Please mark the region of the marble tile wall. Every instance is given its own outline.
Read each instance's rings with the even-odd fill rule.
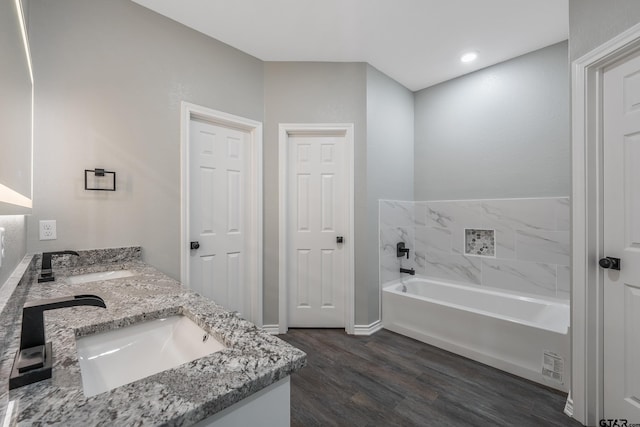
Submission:
[[[559,198],[543,198],[417,202],[380,200],[380,281],[384,283],[400,278],[399,267],[415,268],[416,274],[458,282],[504,289],[530,294],[569,299],[570,226],[569,197]],[[495,256],[487,257],[483,256],[465,255],[465,228],[495,230]],[[401,239],[411,251],[409,260],[395,257],[395,245]]]

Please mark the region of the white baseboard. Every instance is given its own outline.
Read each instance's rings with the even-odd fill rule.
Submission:
[[[382,329],[382,325],[381,321],[377,321],[367,325],[354,325],[354,331],[353,335],[367,336],[373,334]],[[281,334],[279,324],[271,324],[269,325],[263,325],[262,328],[267,332],[273,335],[277,335]]]
[[[353,335],[359,336],[366,336],[371,335],[382,329],[382,322],[379,320],[367,325],[354,325],[354,331]]]
[[[571,392],[571,390],[568,395],[564,410],[564,413],[568,416],[572,418],[573,418],[573,402]]]
[[[279,325],[275,324],[273,325],[263,325],[262,328],[268,332],[268,333],[273,335],[277,335],[280,333],[279,330]]]

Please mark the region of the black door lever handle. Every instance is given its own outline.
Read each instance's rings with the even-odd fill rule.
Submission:
[[[599,260],[599,264],[601,268],[616,270],[620,270],[621,264],[620,258],[606,257]]]

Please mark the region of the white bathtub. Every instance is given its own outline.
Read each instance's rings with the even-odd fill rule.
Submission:
[[[404,280],[408,292],[402,292],[402,283],[396,283],[386,286],[382,293],[383,328],[413,338],[550,387],[567,392],[570,382],[570,368],[569,305],[560,301],[519,296],[480,287],[467,286],[417,278]],[[547,364],[547,375],[542,375],[544,359]],[[557,355],[544,358],[545,352]]]

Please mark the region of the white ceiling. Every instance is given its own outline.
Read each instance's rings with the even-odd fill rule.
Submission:
[[[568,38],[568,0],[179,0],[132,0],[137,3],[265,61],[310,61],[367,62],[413,91],[426,87],[546,46]],[[462,64],[458,58],[466,50],[479,51],[479,58],[473,64]]]

